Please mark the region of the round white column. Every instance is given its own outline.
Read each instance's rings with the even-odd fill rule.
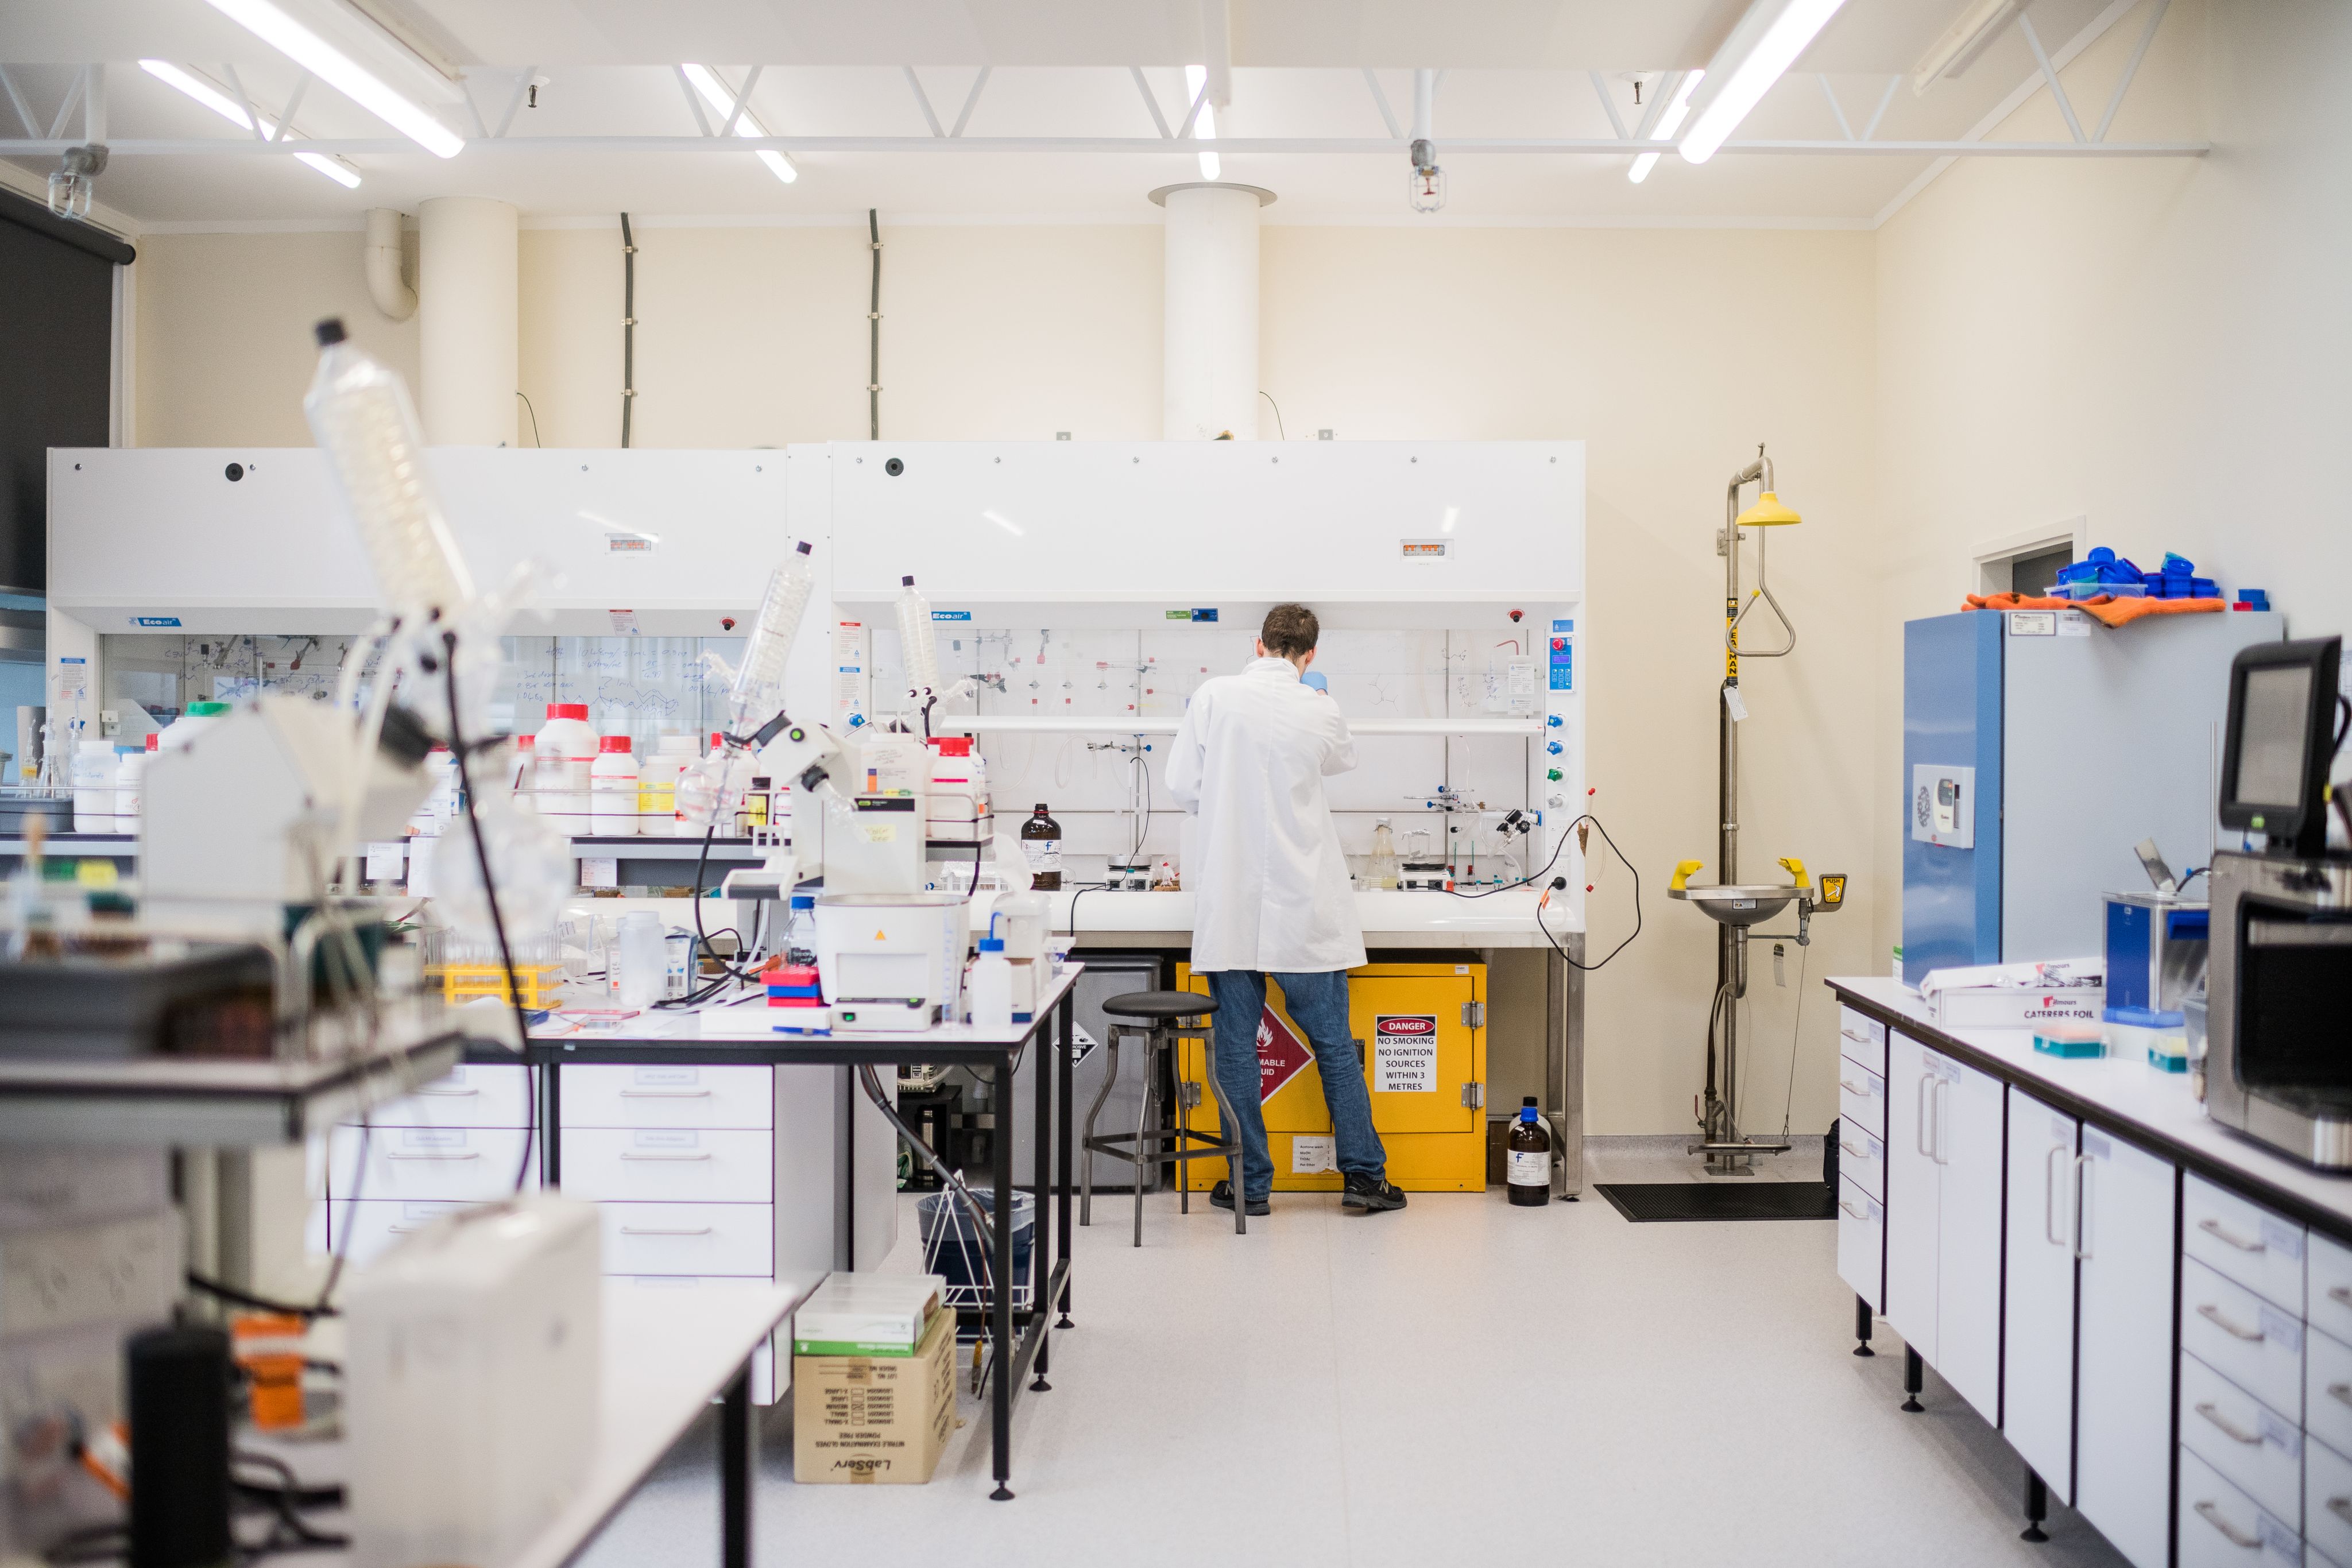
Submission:
[[[420,338],[420,413],[428,444],[511,445],[517,442],[519,368],[519,219],[515,206],[482,198],[438,198],[419,205],[418,308]]]
[[[1163,435],[1170,440],[1213,439],[1229,430],[1236,440],[1254,440],[1258,435],[1259,253],[1260,208],[1275,199],[1271,192],[1237,184],[1204,183],[1165,187],[1150,194],[1166,208],[1163,319]]]

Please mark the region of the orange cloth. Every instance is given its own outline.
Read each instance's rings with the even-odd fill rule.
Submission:
[[[2104,593],[2085,601],[2011,592],[1966,596],[1963,610],[2080,610],[2112,628],[2148,615],[2224,612],[2227,603],[2220,598],[2188,599],[2120,598]]]

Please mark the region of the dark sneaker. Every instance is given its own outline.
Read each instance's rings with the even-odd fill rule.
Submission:
[[[1358,1174],[1347,1176],[1342,1197],[1342,1207],[1370,1212],[1401,1209],[1407,1206],[1407,1198],[1402,1190],[1383,1179]]]
[[[1214,1184],[1210,1196],[1212,1207],[1230,1211],[1234,1206],[1233,1189],[1229,1181],[1221,1180]],[[1245,1213],[1251,1217],[1262,1217],[1270,1215],[1270,1204],[1267,1198],[1261,1197],[1248,1200]]]

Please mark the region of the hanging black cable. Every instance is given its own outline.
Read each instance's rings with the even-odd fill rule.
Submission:
[[[631,445],[633,402],[635,392],[634,386],[634,261],[635,252],[629,215],[625,212],[619,215],[624,237],[625,289],[624,329],[624,387],[620,446],[625,449]]]
[[[879,441],[878,396],[880,390],[878,371],[879,334],[879,290],[882,245],[878,237],[878,225],[876,210],[869,209],[869,242],[872,256],[869,314],[869,440]]]

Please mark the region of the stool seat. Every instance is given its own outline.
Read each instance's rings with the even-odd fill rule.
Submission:
[[[1156,990],[1123,994],[1108,998],[1101,1006],[1107,1015],[1138,1019],[1159,1019],[1213,1014],[1217,1005],[1213,997],[1199,992]]]

